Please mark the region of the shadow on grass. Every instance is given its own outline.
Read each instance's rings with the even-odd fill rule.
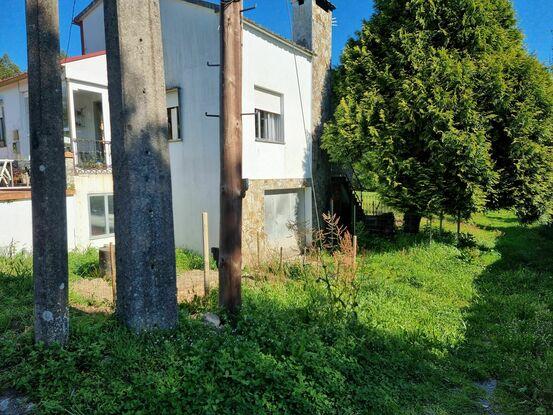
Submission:
[[[45,349],[32,343],[32,282],[29,273],[19,276],[0,274],[0,308],[4,324],[0,336],[0,390],[13,388],[32,398],[44,413],[98,413],[275,414],[439,414],[482,414],[472,381],[491,378],[499,380],[498,398],[510,403],[509,414],[528,414],[551,405],[551,337],[552,284],[551,273],[553,246],[538,228],[504,227],[496,248],[501,254],[501,259],[485,269],[476,282],[479,296],[466,311],[468,325],[465,343],[455,349],[419,333],[395,335],[389,331],[358,322],[335,318],[313,304],[310,295],[297,284],[245,289],[242,316],[234,333],[228,328],[219,331],[205,326],[195,314],[215,309],[216,291],[211,294],[210,302],[180,306],[180,327],[174,331],[135,336],[120,326],[112,316],[71,310],[71,340],[66,350]]]
[[[497,400],[507,414],[553,413],[553,325],[553,233],[551,227],[534,227],[510,226],[515,220],[511,218],[487,216],[498,224],[486,227],[502,232],[494,247],[502,257],[487,268],[475,281],[478,294],[477,299],[466,312],[468,326],[465,343],[456,354],[457,365],[477,380],[498,379]]]
[[[181,306],[179,328],[174,331],[135,336],[120,326],[112,315],[86,313],[71,309],[71,339],[65,350],[35,346],[32,339],[31,276],[22,276],[24,289],[16,289],[13,285],[7,290],[13,300],[21,304],[17,316],[19,323],[0,335],[0,390],[14,388],[39,404],[41,413],[91,413],[114,414],[122,413],[259,414],[267,413],[318,414],[413,414],[432,413],[463,414],[478,413],[473,400],[467,397],[465,380],[448,372],[448,363],[434,351],[441,347],[415,335],[408,337],[395,336],[359,323],[334,318],[297,300],[304,294],[298,291],[286,294],[282,286],[270,295],[264,290],[254,291],[246,290],[242,316],[235,332],[228,328],[218,331],[207,327],[190,313],[214,308],[205,304]],[[5,310],[5,296],[0,299],[0,308]],[[212,304],[216,299],[216,293],[212,293]]]

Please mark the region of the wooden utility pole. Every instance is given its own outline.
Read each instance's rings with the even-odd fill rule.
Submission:
[[[53,0],[26,0],[26,18],[27,34],[31,160],[33,240],[33,257],[35,308],[35,341],[43,341],[47,346],[57,342],[62,345],[67,342],[69,329],[68,302],[68,273],[66,195],[66,176],[63,137],[63,115],[61,73],[59,61],[59,31],[58,2]]]
[[[232,316],[236,316],[241,304],[242,233],[242,88],[242,18],[241,13],[243,5],[241,0],[221,0],[221,103],[220,126],[221,154],[220,241],[219,274],[219,304]]]

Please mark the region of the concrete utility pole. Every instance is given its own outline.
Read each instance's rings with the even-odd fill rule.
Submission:
[[[175,257],[171,178],[168,144],[168,129],[159,0],[104,0],[104,6],[112,137],[117,278],[117,291],[116,312],[120,320],[135,332],[174,328],[177,323],[177,303]]]
[[[66,178],[63,135],[63,115],[61,73],[59,61],[59,35],[58,2],[51,0],[26,0],[26,18],[28,49],[28,69],[32,191],[33,257],[35,308],[35,340],[49,345],[56,343],[63,345],[67,342],[69,330],[68,299],[68,273],[66,197]]]
[[[242,20],[241,11],[243,6],[241,0],[221,0],[221,109],[220,120],[221,160],[221,194],[219,278],[219,304],[233,316],[238,313],[241,303],[242,234],[242,78]]]

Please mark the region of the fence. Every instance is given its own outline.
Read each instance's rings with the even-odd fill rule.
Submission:
[[[393,209],[386,205],[381,199],[379,195],[375,192],[357,191],[356,193],[366,214],[374,216],[389,213],[394,213]]]

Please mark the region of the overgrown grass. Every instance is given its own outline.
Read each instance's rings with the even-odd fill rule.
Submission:
[[[98,250],[94,248],[87,248],[89,249],[76,251],[69,253],[69,268],[70,280],[74,280],[78,278],[97,278],[101,277],[98,261],[99,255]],[[184,272],[192,270],[199,270],[203,269],[203,256],[192,251],[181,249],[176,249],[176,264],[177,272]],[[212,269],[217,268],[213,258],[210,258],[210,265]]]
[[[188,250],[180,249],[176,249],[176,266],[178,272],[183,272],[193,270],[203,270],[204,266],[204,261],[203,256],[194,252]],[[210,256],[210,269],[216,269],[216,264],[213,258]]]
[[[216,292],[207,301],[181,305],[179,328],[172,332],[135,336],[120,327],[111,316],[71,311],[71,340],[65,351],[32,345],[32,276],[28,258],[0,260],[0,389],[14,388],[38,402],[40,413],[105,414],[136,413],[237,414],[437,414],[484,414],[478,399],[484,393],[475,386],[476,380],[498,379],[498,389],[494,399],[502,414],[553,414],[553,234],[544,227],[520,227],[510,213],[502,212],[479,216],[462,228],[475,239],[461,250],[434,229],[432,244],[428,233],[415,237],[399,235],[394,241],[369,239],[360,261],[358,318],[348,318],[329,309],[324,290],[313,275],[318,268],[292,264],[286,266],[286,279],[245,284],[243,309],[236,331],[226,328],[219,332],[206,326],[195,316],[204,311],[216,311]],[[454,230],[454,224],[447,222],[446,230]]]

